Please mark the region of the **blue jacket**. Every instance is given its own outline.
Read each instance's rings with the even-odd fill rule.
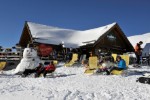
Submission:
[[[118,68],[121,68],[126,69],[126,63],[122,58],[118,63]]]

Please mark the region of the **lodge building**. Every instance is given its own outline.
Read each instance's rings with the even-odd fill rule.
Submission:
[[[118,54],[130,52],[134,52],[134,48],[133,47],[117,23],[113,23],[108,25],[93,29],[83,31],[77,30],[67,29],[49,26],[26,21],[19,41],[19,45],[23,48],[27,47],[28,44],[32,44],[34,47],[38,49],[39,53],[39,55],[44,57],[49,55],[54,51],[60,52],[63,51],[66,53],[68,52],[69,48],[75,49],[79,52],[83,52],[84,51],[88,52],[92,52],[92,54],[97,55],[101,52],[120,53]]]

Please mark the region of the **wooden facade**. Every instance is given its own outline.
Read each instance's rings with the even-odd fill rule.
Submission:
[[[87,48],[87,49],[92,51],[92,53],[97,55],[97,52],[101,51],[102,52],[107,52],[116,53],[120,54],[130,52],[134,52],[134,48],[133,47],[125,35],[122,31],[118,24],[115,25],[109,30],[101,36],[99,38],[96,42],[95,40],[95,43],[91,44],[86,44],[88,45],[81,46],[81,48]]]
[[[31,33],[27,24],[27,22],[25,22],[24,26],[21,37],[20,38],[19,45],[22,47],[27,47],[28,44],[33,42]]]

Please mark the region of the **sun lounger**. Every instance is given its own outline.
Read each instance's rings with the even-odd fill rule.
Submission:
[[[122,54],[124,55],[120,55],[122,59],[124,59],[126,63],[127,68],[129,64],[129,55],[127,54]],[[119,75],[123,73],[123,70],[119,71],[118,70],[114,70],[110,73],[114,75]],[[116,60],[117,54],[112,54],[112,57],[113,55],[115,62]]]
[[[57,65],[58,63],[58,61],[57,60],[53,60],[54,65]]]
[[[98,67],[99,67],[98,64],[98,60],[96,56],[92,56],[94,57],[89,57],[89,65],[87,69],[86,69],[84,73],[89,74],[93,74]]]
[[[6,62],[0,62],[0,70],[4,69],[6,65]]]
[[[78,54],[76,54],[74,53],[72,57],[72,60],[67,63],[63,66],[68,67],[69,67],[73,65],[78,59]]]
[[[123,70],[119,71],[120,70],[114,70],[110,73],[113,75],[121,75],[123,72]]]
[[[124,55],[120,55],[122,59],[124,59],[126,63],[127,68],[129,64],[129,55],[127,54],[122,54]]]
[[[129,64],[129,55],[127,54],[122,54],[124,55],[120,55],[122,59],[124,59],[126,63],[126,66],[130,65]],[[115,62],[116,60],[117,54],[112,54],[112,56],[114,59]]]
[[[114,59],[115,62],[116,60],[117,54],[112,54],[112,56]]]

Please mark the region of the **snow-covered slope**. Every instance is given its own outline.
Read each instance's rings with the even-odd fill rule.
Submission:
[[[150,43],[150,33],[146,33],[141,35],[136,35],[128,37],[129,40],[133,46],[133,48],[136,44],[137,43],[140,41],[143,41],[142,47],[143,47],[147,44],[145,43]]]
[[[27,22],[28,25],[30,30],[33,37],[34,38],[39,38],[41,39],[36,39],[37,42],[46,43],[59,44],[63,42],[66,47],[77,47],[83,45],[82,41],[83,42],[89,41],[93,40],[96,40],[102,35],[115,25],[117,24],[115,23],[113,23],[108,25],[93,29],[82,31],[76,30],[66,29],[55,27],[48,26],[34,23],[32,22]]]

